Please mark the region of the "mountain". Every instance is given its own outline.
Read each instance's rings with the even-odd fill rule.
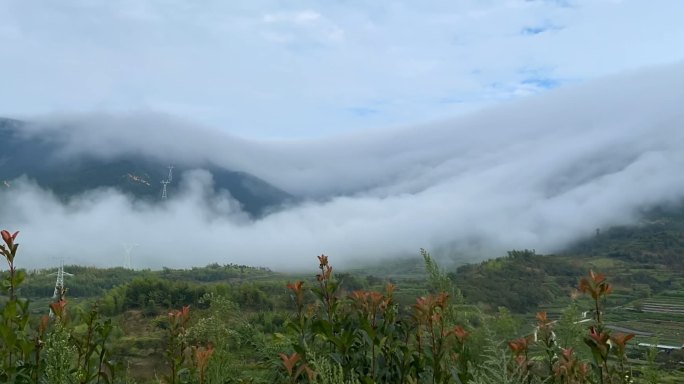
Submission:
[[[169,164],[144,155],[114,157],[105,159],[87,155],[64,156],[59,141],[43,138],[33,135],[26,135],[22,130],[26,123],[12,119],[0,118],[0,187],[10,188],[13,180],[23,175],[33,180],[43,188],[51,190],[59,197],[65,199],[95,188],[112,187],[140,199],[151,201],[161,200],[162,182],[169,177]],[[182,164],[174,163],[173,174],[180,175],[185,171],[193,169],[203,169],[212,173],[215,192],[227,192],[240,203],[243,210],[254,217],[259,217],[293,200],[293,196],[282,190],[248,173],[230,170],[211,164]],[[168,187],[170,196],[178,184],[178,177],[174,177]]]

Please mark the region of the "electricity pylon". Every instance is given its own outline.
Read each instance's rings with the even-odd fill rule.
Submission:
[[[132,264],[132,250],[140,244],[132,244],[124,243],[123,245],[125,252],[124,259],[124,263],[123,267],[126,269],[133,269]]]
[[[57,271],[53,273],[57,275],[56,280],[55,286],[52,299],[55,302],[63,300],[66,293],[66,289],[64,283],[64,276],[73,276],[73,274],[64,271],[64,263],[63,259],[60,259],[60,263]],[[51,308],[50,310],[50,317],[54,317],[54,314]]]
[[[64,271],[64,263],[63,259],[60,259],[60,264],[56,273],[52,273],[57,275],[55,287],[53,295],[53,300],[59,300],[63,299],[65,292],[64,280],[64,276],[73,276],[73,274]]]
[[[171,182],[167,180],[163,180],[165,181],[161,181],[161,182],[163,185],[161,199],[163,200],[167,199],[167,185]]]

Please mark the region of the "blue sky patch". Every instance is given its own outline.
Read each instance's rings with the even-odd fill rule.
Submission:
[[[544,27],[526,27],[521,30],[522,35],[535,35],[540,34],[548,30],[550,28]]]
[[[366,117],[378,114],[380,113],[380,110],[368,107],[353,107],[347,109],[355,115],[361,117]]]
[[[530,77],[522,81],[522,84],[535,86],[540,88],[547,89],[551,89],[557,87],[562,83],[557,79],[549,77]]]

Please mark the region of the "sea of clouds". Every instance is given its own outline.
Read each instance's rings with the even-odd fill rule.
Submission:
[[[427,248],[439,256],[471,260],[498,256],[513,248],[533,248],[540,252],[552,252],[603,227],[638,222],[640,213],[652,206],[679,204],[684,194],[684,62],[611,77],[492,107],[455,119],[414,126],[396,127],[312,140],[255,140],[229,135],[230,127],[215,130],[165,115],[143,112],[36,116],[22,133],[58,143],[64,157],[85,154],[111,158],[135,154],[199,168],[181,175],[172,198],[160,205],[137,201],[111,188],[92,191],[63,202],[25,177],[0,193],[0,227],[22,231],[19,265],[34,267],[53,266],[55,257],[65,257],[69,263],[114,267],[123,263],[123,243],[136,243],[133,266],[154,268],[199,266],[214,262],[248,264],[286,271],[315,266],[315,254],[328,253],[336,266],[350,267],[362,262],[417,255],[419,247]],[[250,173],[298,197],[299,202],[259,218],[249,218],[230,195],[213,193],[211,175],[200,167],[207,163]]]

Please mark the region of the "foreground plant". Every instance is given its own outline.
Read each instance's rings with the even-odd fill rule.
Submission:
[[[31,336],[32,330],[29,329],[29,301],[18,297],[17,292],[26,275],[24,271],[16,269],[15,260],[19,246],[16,241],[19,232],[12,233],[3,229],[0,233],[3,243],[0,244],[0,253],[7,263],[8,272],[0,282],[0,291],[3,295],[7,295],[7,299],[0,309],[0,382],[9,382],[18,383],[31,381],[35,360],[31,358],[32,354],[36,347],[36,343]]]
[[[468,376],[466,357],[468,353],[467,342],[469,332],[447,320],[450,307],[448,294],[443,292],[418,298],[411,311],[402,316],[394,299],[395,286],[389,283],[383,291],[357,290],[345,295],[340,290],[340,285],[333,273],[327,256],[322,255],[318,257],[320,273],[316,277],[316,284],[310,291],[315,300],[307,304],[306,299],[305,282],[288,283],[297,312],[288,325],[293,334],[292,354],[281,353],[281,382],[328,382],[330,378],[322,377],[312,370],[318,367],[340,367],[341,372],[331,368],[328,373],[345,382],[353,382],[358,378],[363,383],[405,383],[412,382],[441,383],[464,382]]]
[[[589,329],[589,333],[584,340],[591,350],[593,359],[592,365],[599,378],[601,384],[610,384],[619,383],[626,384],[634,382],[631,368],[627,365],[626,343],[635,336],[631,334],[627,335],[619,333],[612,334],[603,322],[602,303],[614,291],[604,274],[596,273],[591,270],[588,276],[580,280],[579,291],[591,296],[594,306],[594,323]]]
[[[112,382],[115,372],[115,368],[110,358],[110,352],[108,348],[108,344],[113,328],[111,319],[101,320],[96,303],[84,317],[83,321],[86,326],[86,330],[82,335],[72,331],[71,340],[76,349],[77,355],[77,375],[79,383],[83,384],[102,381],[107,383]]]
[[[0,246],[0,253],[7,263],[8,269],[0,284],[0,292],[7,297],[0,308],[0,382],[15,383],[110,383],[114,381],[116,368],[109,354],[109,341],[113,326],[110,320],[100,320],[96,305],[84,318],[85,334],[75,332],[66,311],[67,303],[63,291],[50,306],[51,318],[46,315],[33,322],[38,324],[36,329],[31,328],[31,319],[28,300],[19,296],[19,289],[26,276],[25,272],[17,268],[15,263],[19,245],[16,241],[19,233],[2,230],[0,234],[3,242]]]
[[[55,322],[52,330],[47,337],[45,344],[44,361],[44,374],[47,381],[51,383],[76,383],[77,379],[72,368],[73,364],[73,357],[76,353],[76,348],[70,341],[71,335],[65,324],[65,310],[66,302],[62,300],[51,305],[55,318]]]
[[[633,334],[610,333],[603,320],[603,304],[612,290],[605,275],[590,271],[588,276],[580,280],[579,291],[590,296],[592,300],[593,312],[593,323],[588,329],[583,341],[591,349],[592,363],[582,361],[576,356],[574,347],[558,345],[554,330],[555,322],[549,321],[546,312],[538,312],[536,326],[535,334],[509,342],[509,346],[514,355],[515,371],[531,380],[536,379],[546,382],[565,384],[597,383],[604,384],[626,384],[635,382],[627,360],[626,351],[627,342],[633,338]],[[539,351],[539,356],[533,356],[532,350]]]
[[[180,310],[175,310],[168,313],[169,326],[167,334],[168,336],[167,348],[165,354],[170,370],[170,374],[166,376],[166,382],[172,384],[181,383],[189,375],[189,371],[186,365],[186,352],[189,347],[186,335],[190,318],[189,315],[190,309],[187,304]]]

